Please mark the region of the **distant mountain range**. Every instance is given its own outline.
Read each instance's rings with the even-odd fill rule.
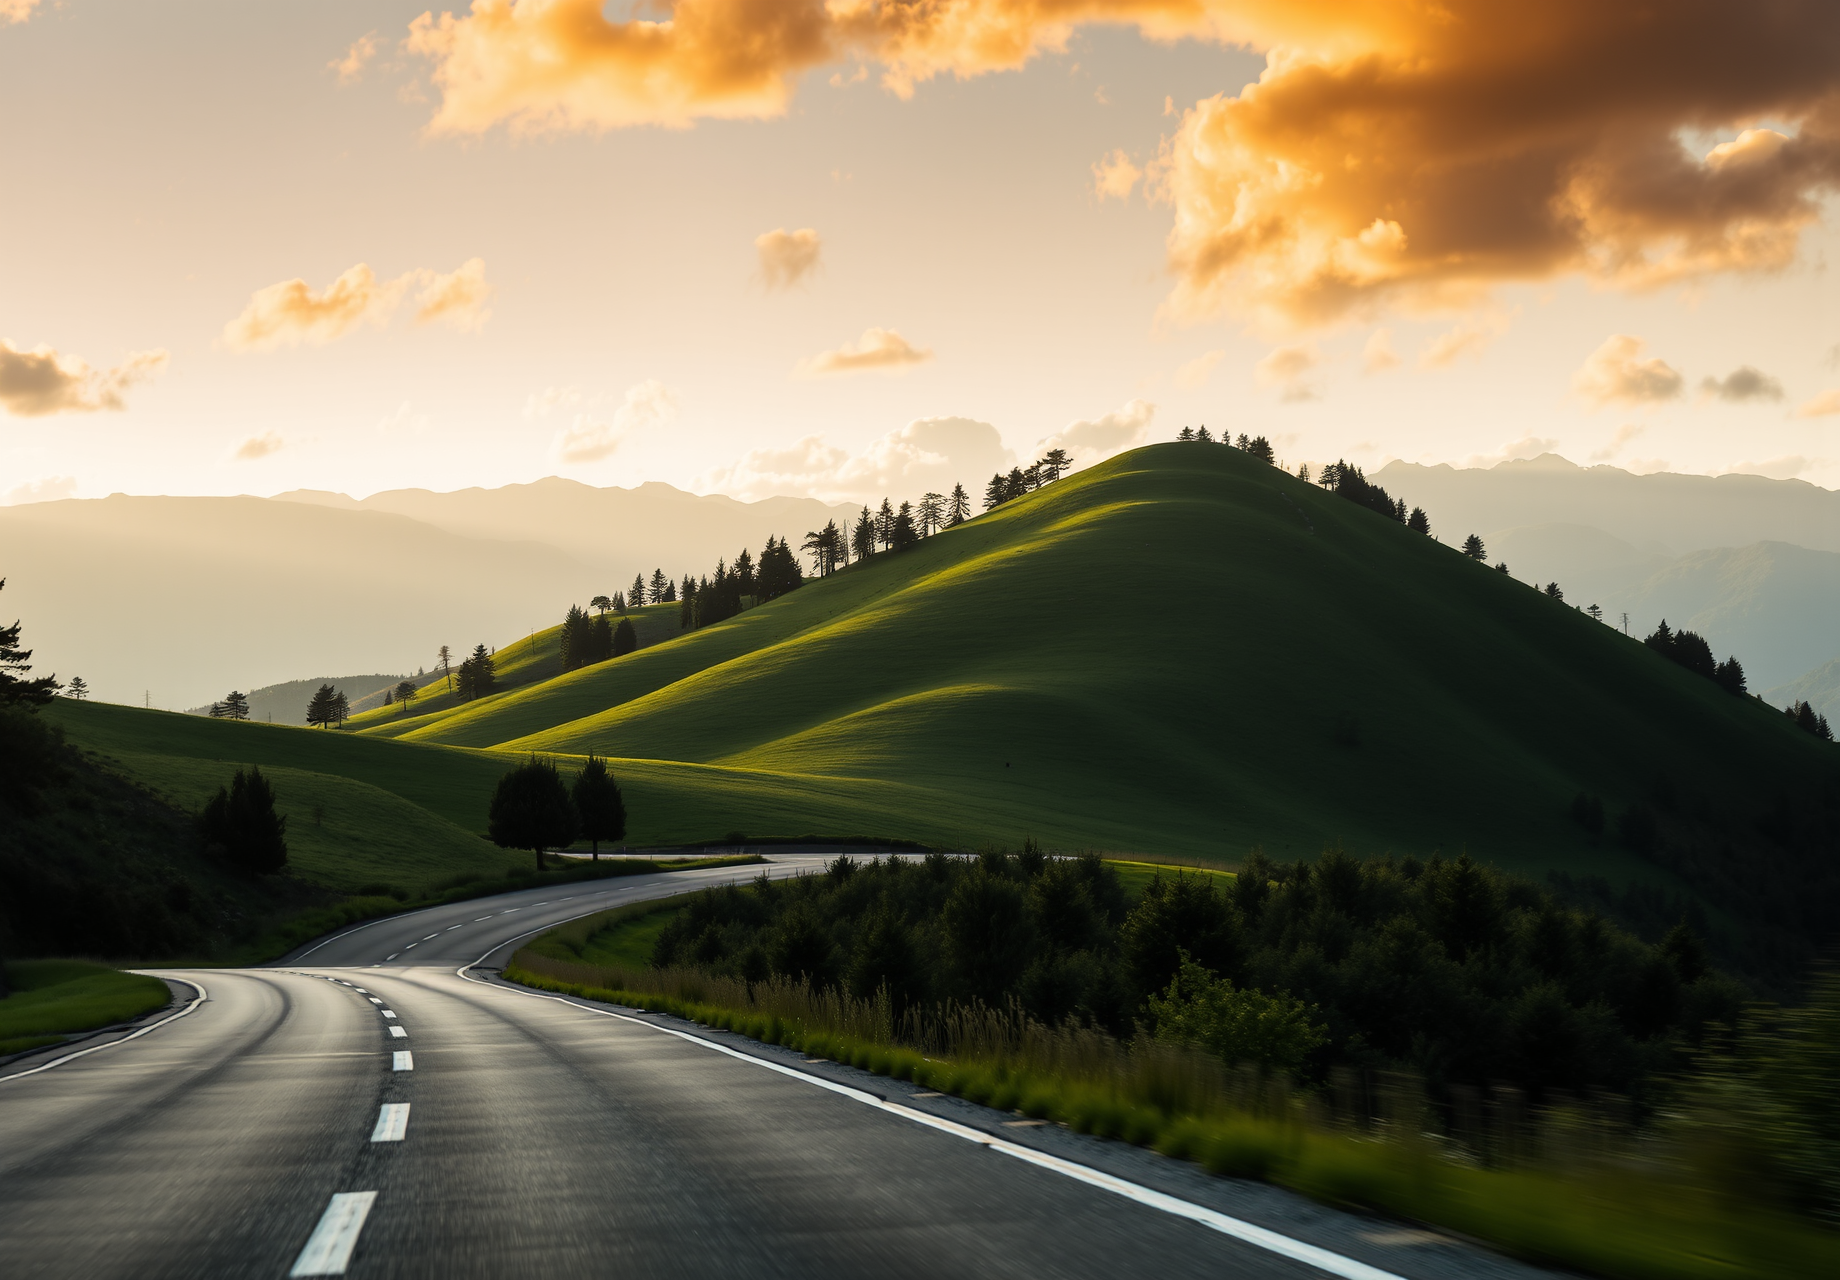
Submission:
[[[1840,655],[1840,494],[1799,481],[1750,476],[1637,475],[1614,467],[1580,467],[1549,453],[1532,460],[1470,470],[1391,463],[1372,477],[1396,496],[1427,510],[1435,533],[1454,544],[1473,531],[1484,538],[1492,562],[1506,562],[1515,578],[1536,583],[1558,582],[1571,604],[1598,603],[1615,622],[1627,611],[1631,633],[1646,635],[1662,620],[1704,634],[1721,658],[1735,653],[1745,665],[1752,688],[1778,702],[1791,700],[1786,692]],[[1840,680],[1810,682],[1804,696],[1831,715],[1840,710]]]
[[[433,668],[438,646],[497,645],[557,621],[570,605],[627,588],[636,572],[705,573],[746,546],[757,554],[769,534],[801,542],[806,531],[855,509],[790,498],[754,503],[694,495],[660,484],[602,490],[554,478],[533,484],[447,494],[403,490],[358,502],[342,495],[297,493],[281,497],[112,497],[0,507],[0,567],[9,619],[23,617],[37,674],[82,675],[99,699],[177,709],[205,705],[229,692],[300,679],[302,672]]]
[[[372,674],[340,677],[326,676],[278,683],[247,691],[250,720],[294,724],[304,723],[307,703],[321,685],[331,684],[335,691],[344,693],[355,711],[381,705],[384,691],[392,688],[407,677],[403,675]],[[192,714],[209,715],[210,703],[189,709]]]

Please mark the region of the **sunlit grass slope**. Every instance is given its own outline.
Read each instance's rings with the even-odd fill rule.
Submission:
[[[560,676],[560,622],[500,648],[494,656],[495,675],[500,692],[477,702],[459,702],[446,676],[427,685],[406,711],[398,705],[376,708],[350,718],[345,728],[381,737],[406,736],[439,723],[451,715],[491,705],[515,690]],[[625,616],[632,621],[640,650],[680,634],[678,605],[663,604],[629,610]],[[455,654],[452,667],[456,673],[461,660],[471,652]],[[617,625],[620,615],[609,615],[610,624]],[[566,613],[567,604],[560,605],[558,612]]]
[[[1828,771],[1821,747],[1757,704],[1733,698],[1583,615],[1425,538],[1228,448],[1174,443],[1142,449],[1070,477],[897,556],[882,556],[716,627],[459,710],[405,735],[420,742],[695,763],[622,768],[683,811],[638,820],[652,836],[847,828],[955,842],[1033,834],[1056,843],[1236,858],[1255,843],[1280,856],[1305,856],[1337,841],[1360,853],[1470,850],[1511,864],[1618,872],[1633,865],[1589,843],[1564,814],[1579,789],[1618,805],[1645,795],[1658,774],[1765,795]]]

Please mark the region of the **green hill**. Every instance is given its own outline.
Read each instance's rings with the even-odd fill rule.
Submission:
[[[899,554],[883,554],[728,621],[571,674],[537,679],[555,644],[542,636],[499,650],[507,672],[531,663],[532,680],[488,700],[423,710],[356,735],[185,720],[187,732],[243,735],[189,740],[184,753],[263,762],[365,781],[474,832],[504,759],[530,751],[614,756],[638,843],[810,832],[885,834],[959,846],[1032,835],[1050,844],[1237,861],[1253,846],[1292,859],[1338,844],[1360,855],[1470,852],[1513,869],[1696,890],[1702,900],[1805,938],[1832,879],[1810,850],[1830,839],[1837,755],[1755,701],[1733,697],[1605,626],[1437,543],[1234,450],[1204,443],[1145,447],[1064,479]],[[1646,857],[1572,822],[1568,809],[1580,791],[1601,797],[1612,820],[1636,811]],[[174,728],[145,712],[66,708],[74,738],[90,717],[134,720],[135,754],[160,753]]]

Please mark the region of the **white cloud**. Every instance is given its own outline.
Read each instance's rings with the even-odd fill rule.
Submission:
[[[1363,348],[1362,367],[1364,373],[1372,374],[1381,372],[1397,367],[1402,361],[1392,346],[1390,330],[1382,328],[1374,331]]]
[[[627,388],[623,402],[614,412],[610,421],[600,421],[590,414],[577,414],[570,426],[558,433],[555,445],[556,455],[565,462],[582,463],[598,461],[610,456],[634,435],[667,425],[675,419],[678,406],[676,393],[655,378]]]
[[[954,483],[963,483],[969,492],[978,490],[992,472],[1007,471],[1017,462],[993,425],[970,418],[947,416],[919,419],[881,437],[854,456],[817,435],[806,436],[788,447],[755,449],[731,466],[713,473],[702,481],[708,487],[748,499],[782,495],[813,496],[829,501],[874,501],[883,496],[912,499],[928,491],[948,493]]]
[[[549,387],[540,392],[533,392],[527,399],[523,412],[524,419],[530,422],[548,416],[551,412],[572,408],[582,402],[582,393],[576,386]]]
[[[1574,390],[1597,407],[1611,403],[1646,404],[1677,398],[1685,385],[1682,375],[1659,358],[1641,359],[1646,343],[1633,335],[1617,334],[1605,340],[1587,359],[1573,379]]]
[[[158,375],[169,360],[165,350],[130,353],[121,365],[109,370],[96,370],[80,357],[60,353],[46,344],[25,351],[6,339],[0,339],[0,406],[16,416],[44,416],[58,413],[124,409],[122,393],[129,387]]]
[[[1057,447],[1065,449],[1079,465],[1089,465],[1145,442],[1157,406],[1135,397],[1118,409],[1093,420],[1076,420],[1039,443],[1036,452],[1040,454]]]
[[[931,360],[932,350],[915,348],[897,331],[872,327],[866,330],[857,343],[844,345],[799,362],[794,371],[794,376],[815,377],[870,371],[902,372],[910,366]]]
[[[1473,454],[1467,457],[1461,465],[1466,468],[1489,468],[1506,461],[1527,460],[1554,451],[1559,444],[1558,439],[1528,436],[1502,446],[1497,452],[1490,454]]]
[[[280,434],[271,430],[259,436],[250,437],[242,442],[232,455],[234,461],[256,461],[272,455],[282,450],[287,443]]]
[[[1192,389],[1201,387],[1208,381],[1215,369],[1226,355],[1226,351],[1217,349],[1206,352],[1179,367],[1175,375],[1177,384],[1182,387]]]
[[[425,414],[414,414],[411,402],[403,400],[396,410],[380,419],[376,424],[376,430],[386,434],[403,433],[415,435],[425,435],[430,427],[430,418]]]
[[[820,264],[821,240],[815,229],[807,228],[789,232],[782,227],[762,234],[755,239],[761,279],[768,290],[789,288],[815,271]]]
[[[20,505],[39,502],[55,501],[74,497],[77,486],[76,478],[68,476],[48,476],[24,482],[8,491],[0,501],[7,505]]]
[[[1477,356],[1508,328],[1506,317],[1495,315],[1477,319],[1466,320],[1434,338],[1426,345],[1419,357],[1420,368],[1431,369],[1448,367],[1464,356]]]

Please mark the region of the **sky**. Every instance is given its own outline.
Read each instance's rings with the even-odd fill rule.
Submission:
[[[703,493],[901,499],[1065,446],[1083,464],[1191,425],[1271,437],[1282,460],[1482,464],[1549,451],[1639,471],[1752,472],[1840,486],[1840,328],[1829,271],[1840,160],[1840,10],[1821,0],[1688,0],[1642,10],[1565,0],[1510,13],[1489,0],[1383,3],[1333,0],[688,0],[637,7],[580,0],[482,0],[450,12],[379,0],[260,6],[222,0],[0,0],[0,108],[10,122],[0,214],[0,499],[492,486],[558,474],[601,486],[661,480]]]

